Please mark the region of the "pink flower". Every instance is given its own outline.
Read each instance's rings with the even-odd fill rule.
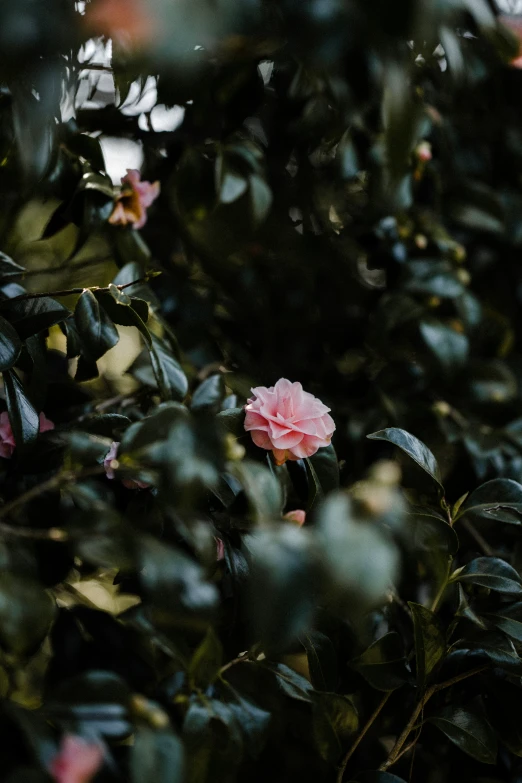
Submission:
[[[139,171],[127,169],[127,175],[122,178],[122,191],[116,199],[114,209],[109,219],[109,223],[116,225],[126,225],[130,224],[136,229],[142,228],[147,220],[147,210],[158,196],[160,191],[160,182],[151,183],[147,181],[141,181]]]
[[[10,458],[15,450],[16,445],[13,433],[7,412],[0,413],[0,457],[5,458]],[[43,432],[53,430],[55,426],[53,422],[46,418],[45,413],[40,413],[39,420],[39,432]]]
[[[522,20],[520,17],[505,15],[500,15],[499,20],[520,40],[520,47],[518,55],[509,62],[510,66],[515,68],[522,69]]]
[[[115,478],[115,470],[119,467],[117,459],[118,450],[120,445],[120,442],[112,442],[110,449],[103,462],[107,478],[111,479],[111,480]],[[131,479],[125,479],[121,481],[124,486],[129,489],[144,489],[150,486],[147,482]]]
[[[304,523],[306,518],[306,512],[303,510],[298,509],[290,511],[283,515],[283,519],[287,520],[301,527]]]
[[[64,735],[59,752],[51,762],[49,770],[56,783],[89,783],[100,768],[103,762],[103,751],[100,745],[89,742],[75,735]]]
[[[216,547],[216,560],[217,562],[221,561],[225,559],[225,553],[224,544],[223,540],[217,537],[215,537]]]
[[[151,12],[150,5],[142,0],[95,0],[87,5],[85,16],[85,24],[90,33],[101,34],[114,39],[122,45],[146,46],[152,44],[157,36],[157,19]]]
[[[276,464],[281,465],[287,460],[297,460],[312,456],[318,449],[329,445],[335,426],[333,420],[329,414],[330,409],[310,393],[303,391],[301,383],[292,383],[283,377],[272,388],[256,387],[251,390],[254,397],[249,399],[246,406],[245,430],[250,431],[255,444],[261,448],[272,450]]]

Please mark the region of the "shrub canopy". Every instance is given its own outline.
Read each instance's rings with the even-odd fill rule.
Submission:
[[[251,783],[518,781],[522,773],[522,536],[522,266],[522,80],[516,22],[500,18],[487,0],[374,0],[90,0],[19,1],[0,5],[0,370],[3,380],[0,419],[0,766],[5,782]],[[329,408],[336,426],[332,442],[305,458],[274,457],[245,431],[245,405],[256,387],[272,387],[281,377],[300,384]],[[294,426],[310,444],[309,419]],[[126,149],[134,162],[122,183]]]

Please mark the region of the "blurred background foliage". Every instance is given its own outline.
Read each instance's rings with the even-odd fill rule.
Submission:
[[[0,720],[4,733],[0,759],[5,781],[47,781],[63,733],[77,733],[104,746],[104,762],[95,780],[217,781],[475,781],[522,781],[521,605],[522,423],[522,121],[519,8],[486,0],[173,0],[19,0],[0,3],[0,358],[5,404],[16,442],[15,457],[0,464]],[[307,460],[276,467],[243,431],[242,409],[253,385],[271,386],[282,376],[298,382],[330,406],[337,426],[333,445]],[[141,230],[108,222],[127,168],[162,186]],[[107,481],[102,463],[113,441],[120,442],[116,480]],[[302,529],[282,519],[294,509],[307,509]],[[57,426],[37,437],[40,410]]]

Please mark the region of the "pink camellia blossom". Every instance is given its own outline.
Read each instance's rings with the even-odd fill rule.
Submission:
[[[79,736],[71,735],[65,735],[63,739],[58,753],[51,762],[49,769],[51,775],[56,783],[89,783],[103,764],[103,751],[100,745],[85,740]]]
[[[118,442],[112,442],[110,449],[103,462],[107,478],[112,479],[116,478],[115,470],[118,466],[117,461],[117,456],[120,443]],[[122,480],[123,487],[124,486],[129,489],[144,489],[150,487],[149,483],[138,480],[130,479],[126,479]]]
[[[299,382],[292,383],[283,377],[272,388],[258,387],[252,389],[253,396],[246,404],[245,430],[251,432],[252,439],[258,447],[272,451],[276,464],[281,465],[288,460],[297,460],[312,456],[318,449],[329,445],[335,426],[333,420],[329,414],[330,409],[323,404],[320,400],[304,390]]]
[[[0,414],[0,457],[5,458],[10,458],[12,455],[16,447],[14,436],[9,419],[7,411],[5,411]],[[46,418],[45,413],[40,413],[39,420],[39,432],[45,432],[54,429],[55,426],[53,422]]]
[[[289,512],[283,515],[283,519],[298,525],[298,526],[302,526],[304,524],[306,517],[306,512],[300,509],[296,509]]]
[[[141,181],[140,171],[128,169],[127,175],[122,178],[122,192],[117,196],[114,209],[109,219],[109,223],[124,226],[130,224],[136,229],[142,228],[147,220],[147,210],[158,196],[160,191],[160,182],[155,182]]]

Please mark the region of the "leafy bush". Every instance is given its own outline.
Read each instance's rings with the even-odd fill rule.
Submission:
[[[2,778],[9,783],[116,781],[234,781],[485,782],[520,781],[522,749],[522,483],[522,270],[522,84],[516,22],[500,20],[487,0],[364,2],[360,0],[90,0],[20,1],[0,6],[0,369],[4,383],[0,415],[0,702]],[[308,397],[302,419],[285,405],[302,392],[283,383],[277,405],[260,413],[256,404],[281,377],[300,384],[329,408],[336,427],[333,439],[325,408]],[[142,162],[119,182],[109,177],[112,150],[132,149]]]

